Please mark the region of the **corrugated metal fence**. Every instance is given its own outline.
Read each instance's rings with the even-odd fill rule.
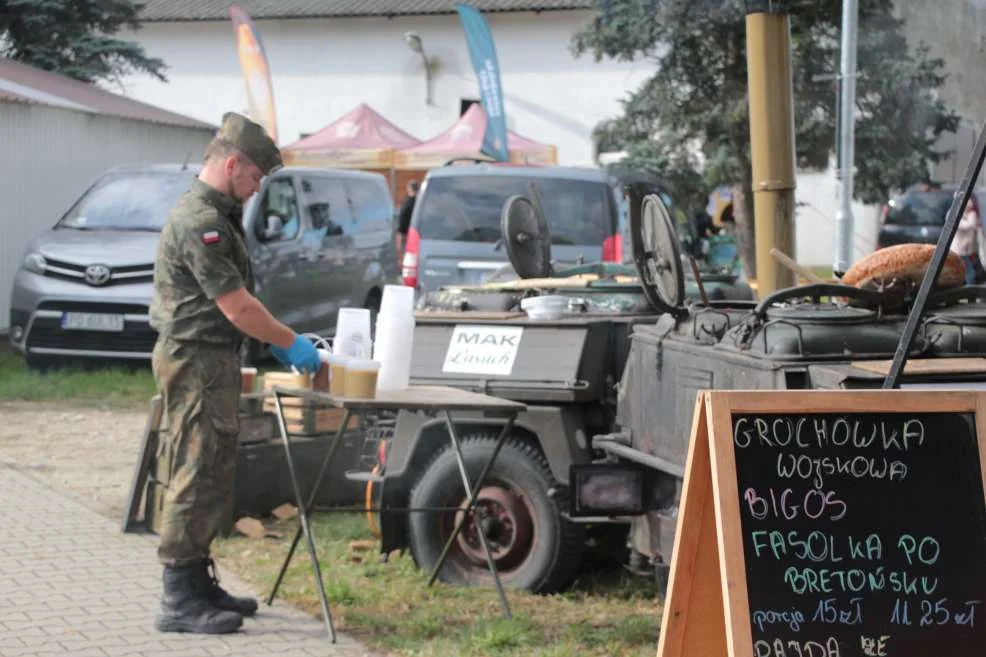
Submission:
[[[9,305],[12,280],[30,240],[53,225],[92,182],[105,170],[114,166],[132,164],[199,162],[212,134],[210,130],[174,126],[0,99],[0,334],[9,330]]]

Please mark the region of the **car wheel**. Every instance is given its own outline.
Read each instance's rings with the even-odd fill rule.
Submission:
[[[447,583],[466,585],[488,585],[493,583],[478,534],[482,527],[503,585],[541,593],[551,593],[563,589],[571,582],[581,563],[584,546],[584,528],[563,518],[557,501],[548,494],[554,484],[547,461],[536,447],[515,438],[509,438],[502,448],[481,489],[476,507],[481,520],[479,527],[471,518],[464,526],[443,564],[438,578]],[[410,503],[411,508],[461,508],[467,501],[453,449],[449,447],[439,452],[423,472],[411,492]],[[451,535],[458,513],[449,511],[411,513],[409,520],[409,542],[412,555],[419,567],[430,571],[437,562],[447,538]],[[478,476],[493,450],[496,441],[493,435],[482,433],[466,437],[462,441],[462,455],[472,482]]]
[[[40,356],[28,354],[25,357],[26,364],[29,370],[40,373],[44,373],[49,372],[58,368],[60,364],[58,360],[49,356]]]

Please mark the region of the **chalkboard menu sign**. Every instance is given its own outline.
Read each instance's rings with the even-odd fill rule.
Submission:
[[[986,654],[986,499],[983,463],[986,396],[967,392],[862,391],[789,393],[715,392],[700,396],[684,491],[659,656],[748,657],[980,657]],[[719,573],[718,586],[696,580],[696,572],[707,568]],[[700,638],[694,626],[711,623],[722,630]],[[722,609],[722,620],[709,619],[709,608]]]

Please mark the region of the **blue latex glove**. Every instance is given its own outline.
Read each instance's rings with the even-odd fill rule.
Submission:
[[[270,350],[276,359],[286,366],[292,366],[301,372],[308,373],[317,372],[321,366],[321,360],[315,346],[304,336],[298,335],[290,348],[286,349],[272,344]]]
[[[291,366],[287,356],[287,349],[278,346],[271,343],[268,348],[271,354],[282,366],[287,367]]]

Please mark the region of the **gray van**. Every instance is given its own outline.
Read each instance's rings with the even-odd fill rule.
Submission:
[[[10,341],[31,366],[43,367],[74,359],[149,360],[156,336],[148,321],[156,245],[166,216],[197,174],[196,167],[158,165],[112,169],[100,177],[52,228],[31,242],[13,282],[10,316]],[[243,221],[254,275],[255,293],[276,317],[297,331],[329,336],[334,332],[338,308],[352,306],[378,309],[384,284],[398,283],[393,200],[384,176],[357,171],[285,167],[264,180],[260,191],[245,204]],[[245,343],[244,361],[257,359],[257,344]]]
[[[563,266],[583,262],[630,262],[628,233],[629,207],[625,190],[626,185],[640,185],[642,194],[659,193],[670,208],[673,203],[664,183],[657,178],[637,172],[570,167],[539,167],[475,163],[450,165],[430,170],[424,180],[415,205],[402,264],[402,282],[425,293],[446,285],[481,283],[509,268],[508,256],[501,244],[500,215],[505,201],[512,195],[528,195],[531,183],[535,185],[549,224],[552,246],[552,258]]]

